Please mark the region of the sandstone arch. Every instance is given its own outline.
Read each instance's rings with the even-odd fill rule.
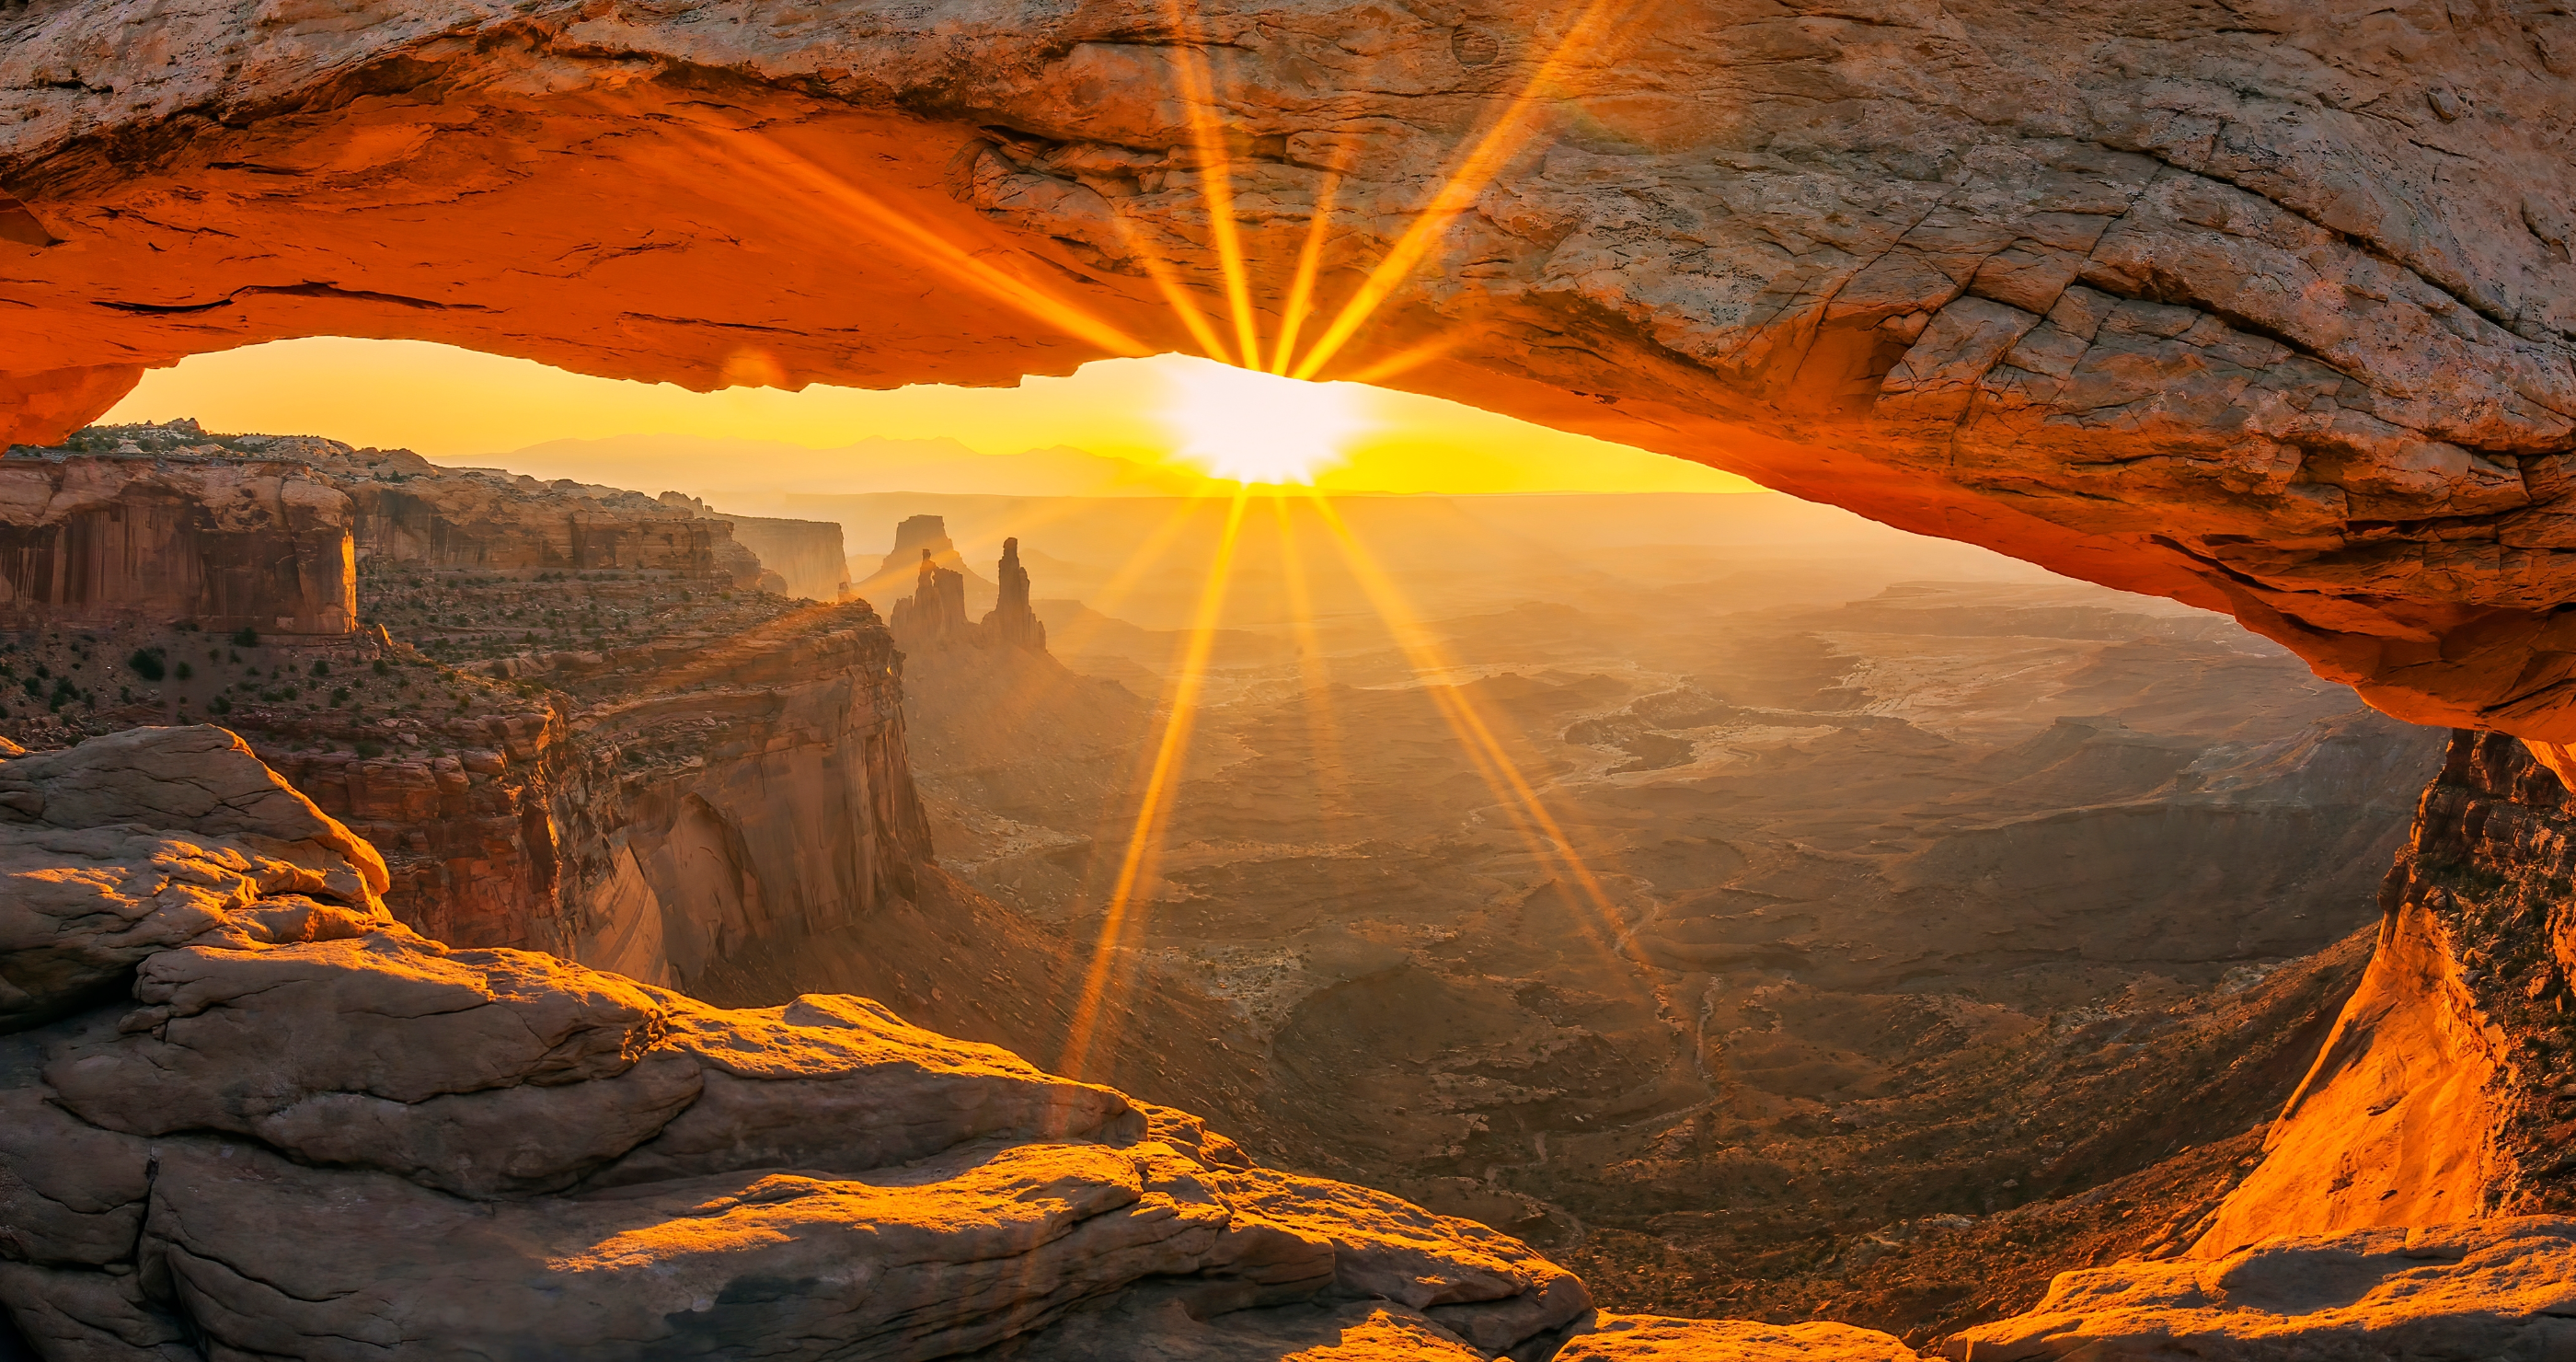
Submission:
[[[2230,610],[2401,718],[2576,740],[2576,530],[2565,469],[2576,440],[2576,170],[2557,146],[2575,113],[2576,23],[2551,6],[2091,0],[2037,7],[1992,0],[1597,0],[1547,8],[1478,0],[1169,5],[1128,0],[495,0],[190,8],[157,0],[35,0],[0,14],[0,440],[46,440],[107,407],[146,366],[264,339],[326,333],[437,339],[608,375],[686,382],[1004,382],[1118,351],[1201,347],[1165,295],[1193,298],[1230,345],[1224,237],[1241,238],[1243,301],[1274,336],[1318,208],[1324,316],[1382,263],[1402,286],[1321,372],[1360,374],[1715,464],[1915,530],[1985,543],[2078,576]],[[1466,187],[1414,261],[1404,235],[1462,165]]]

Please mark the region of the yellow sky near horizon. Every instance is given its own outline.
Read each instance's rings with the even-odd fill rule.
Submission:
[[[1066,378],[1030,378],[1014,389],[919,385],[884,392],[815,386],[796,393],[747,387],[702,395],[671,385],[592,378],[521,360],[425,342],[327,337],[277,342],[196,356],[149,374],[102,422],[195,418],[212,431],[321,435],[361,446],[410,448],[433,460],[467,462],[556,439],[655,434],[780,440],[826,450],[870,438],[957,440],[984,455],[1063,445],[1139,462],[1187,466],[1177,452],[1184,440],[1164,416],[1180,387],[1211,362],[1181,356],[1095,361]],[[1761,490],[1742,478],[1689,462],[1539,426],[1436,398],[1372,388],[1351,395],[1366,427],[1346,442],[1346,462],[1316,473],[1313,484],[1327,491],[1472,494],[1507,492],[1745,492]]]

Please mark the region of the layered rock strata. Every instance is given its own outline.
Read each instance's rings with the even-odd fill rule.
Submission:
[[[915,868],[931,859],[930,838],[904,746],[899,659],[885,629],[862,601],[749,635],[679,665],[643,675],[619,697],[589,706],[566,725],[577,757],[559,777],[552,805],[563,868],[564,954],[647,978],[689,981],[758,938],[828,933],[853,926],[914,886]]]
[[[898,641],[911,648],[931,647],[968,638],[970,626],[965,604],[965,574],[940,565],[930,548],[920,550],[915,589],[910,596],[896,601],[889,614],[889,625]]]
[[[757,939],[842,928],[909,889],[931,848],[903,745],[898,657],[872,610],[858,602],[795,614],[722,642],[629,650],[585,674],[547,674],[558,688],[514,714],[432,717],[418,735],[447,751],[365,756],[280,750],[277,764],[322,805],[395,850],[390,904],[403,922],[461,945],[526,947],[679,987]]]
[[[1581,1283],[1511,1239],[1366,1190],[1263,1169],[1190,1116],[1042,1073],[1006,1052],[918,1031],[867,999],[813,995],[764,1011],[728,1011],[536,953],[448,948],[394,924],[366,891],[366,849],[219,733],[145,730],[0,766],[13,789],[46,791],[44,824],[0,820],[0,930],[11,944],[13,1008],[0,1039],[0,1305],[48,1356],[98,1358],[503,1354],[598,1359],[729,1355],[930,1359],[1018,1342],[1023,1356],[1095,1356],[1073,1340],[1105,1311],[1177,1312],[1252,1337],[1298,1334],[1319,1308],[1351,1315],[1438,1356],[1487,1357],[1577,1321],[1588,1305]],[[329,871],[275,858],[262,846],[307,848]]]
[[[993,584],[986,582],[967,565],[946,529],[943,515],[921,514],[906,517],[897,523],[894,547],[853,587],[857,593],[874,599],[894,599],[910,595],[918,589],[921,559],[926,554],[938,568],[957,573],[966,580],[966,588],[979,598],[994,591]]]
[[[780,593],[825,602],[842,600],[852,593],[841,525],[831,522],[734,515],[715,511],[702,500],[666,490],[658,499],[666,505],[680,506],[703,518],[720,520],[730,525],[733,539],[755,555],[765,570],[778,575]]]
[[[371,850],[216,729],[140,729],[51,754],[0,759],[0,1004],[0,1308],[46,1356],[91,1359],[519,1355],[614,1359],[732,1354],[858,1358],[1351,1357],[1911,1361],[1893,1337],[1846,1327],[1592,1315],[1581,1282],[1511,1238],[1367,1190],[1262,1168],[1191,1116],[1043,1073],[1005,1051],[930,1034],[861,997],[809,995],[777,1008],[732,1011],[533,952],[448,948],[389,920]],[[2177,1355],[2237,1359],[2555,1357],[2576,1341],[2568,1220],[2528,1217],[2273,1240],[2206,1262],[2128,1263],[2065,1275],[2032,1314],[1962,1332],[1944,1351],[1967,1361]]]
[[[589,373],[692,385],[1004,381],[1109,355],[1198,348],[1262,363],[1304,302],[1294,370],[1391,382],[1737,470],[1773,486],[2107,583],[2228,610],[2404,719],[2576,738],[2576,651],[2566,647],[2568,453],[2576,444],[2576,283],[2569,165],[2530,137],[2576,112],[2570,20],[2538,10],[2388,12],[2349,0],[2222,11],[2144,0],[2084,12],[2085,44],[2016,6],[1875,0],[1845,12],[1710,11],[1678,24],[1617,0],[1543,13],[1089,3],[960,10],[849,0],[756,16],[736,0],[604,12],[582,3],[359,5],[318,26],[266,9],[169,10],[146,0],[61,0],[0,19],[0,213],[14,315],[6,441],[48,440],[109,404],[143,366],[280,336],[398,334],[527,356]]]
[[[0,630],[184,622],[223,634],[243,630],[327,640],[346,637],[356,626],[351,498],[296,460],[183,454],[39,452],[21,449],[0,460]]]
[[[812,608],[737,591],[763,572],[722,521],[630,492],[436,467],[405,451],[360,450],[316,437],[207,436],[192,422],[85,430],[75,443],[126,446],[135,453],[0,459],[0,480],[22,466],[78,481],[100,468],[192,471],[159,493],[185,516],[242,520],[225,544],[244,563],[303,565],[310,535],[282,516],[257,514],[259,477],[291,476],[304,499],[330,511],[332,582],[371,617],[454,662],[545,632],[622,646],[509,655],[477,666],[508,685],[454,675],[378,629],[326,658],[282,657],[272,640],[202,651],[203,633],[122,633],[96,646],[119,682],[143,683],[122,658],[156,656],[153,692],[101,710],[89,679],[91,721],[150,724],[193,713],[239,725],[263,754],[333,815],[355,824],[391,854],[385,899],[402,922],[455,945],[536,948],[664,984],[685,984],[756,939],[836,930],[907,891],[930,846],[902,743],[898,662],[882,624],[863,602]],[[186,546],[136,540],[121,562],[156,583]],[[57,627],[91,621],[79,604],[30,606],[32,620]],[[71,657],[54,656],[44,669],[69,678]]]

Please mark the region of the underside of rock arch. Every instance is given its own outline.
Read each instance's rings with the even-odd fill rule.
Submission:
[[[2576,509],[2568,493],[2576,431],[2576,171],[2566,156],[2576,24],[2553,6],[2323,3],[1669,0],[1158,3],[1154,0],[445,0],[421,5],[24,0],[0,19],[0,440],[47,441],[108,407],[146,367],[263,340],[317,334],[429,338],[612,376],[694,385],[1009,381],[1111,354],[1187,349],[1415,389],[1716,465],[1910,529],[1983,543],[2074,575],[2230,611],[2401,718],[2576,740]]]

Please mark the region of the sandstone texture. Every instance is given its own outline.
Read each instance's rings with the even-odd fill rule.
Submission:
[[[2308,1075],[2266,1137],[2265,1159],[2221,1205],[2193,1251],[2215,1259],[2262,1240],[2367,1227],[2430,1226],[2491,1216],[2576,1210],[2568,1141],[2576,1138],[2576,1072],[2566,1048],[2571,973],[2576,973],[2576,918],[2571,918],[2569,789],[2523,742],[2462,731],[2454,735],[2441,772],[2424,794],[2409,841],[2382,888],[2383,918],[2371,964]]]
[[[451,949],[267,868],[277,865],[190,827],[183,800],[116,777],[148,798],[65,850],[101,905],[65,932],[123,963],[131,999],[109,1002],[77,971],[11,977],[21,1002],[0,1027],[0,1304],[48,1357],[948,1357],[1027,1338],[1035,1356],[1102,1356],[1044,1333],[1083,1312],[1175,1308],[1234,1337],[1303,1338],[1321,1313],[1417,1343],[1432,1356],[1486,1357],[1578,1321],[1589,1308],[1581,1283],[1513,1239],[1367,1190],[1264,1169],[1192,1117],[1040,1072],[1006,1051],[929,1034],[864,998],[808,995],[782,1007],[734,1012],[530,951]],[[87,744],[52,759],[129,772],[131,749],[202,743],[196,730],[164,730]],[[232,830],[259,807],[274,838],[313,831],[312,811],[272,798],[211,807],[197,821]],[[1284,1345],[1184,1355],[1281,1357]]]
[[[2576,441],[2574,174],[2546,140],[2576,106],[2576,27],[2552,10],[2273,1],[2224,10],[2133,0],[2051,9],[1888,0],[1824,9],[1607,0],[1551,11],[989,0],[965,6],[838,0],[781,12],[735,0],[604,7],[567,0],[176,11],[154,0],[41,0],[0,18],[0,232],[13,317],[7,441],[48,441],[107,405],[143,366],[274,337],[330,333],[439,339],[605,375],[693,385],[1009,381],[1108,354],[1184,349],[1409,387],[1738,470],[1772,486],[2121,586],[2228,610],[2402,718],[2576,739],[2565,456]]]
[[[218,728],[129,730],[65,752],[12,756],[0,763],[0,1030],[13,1030],[83,1006],[120,987],[141,960],[201,939],[228,942],[295,942],[392,922],[377,894],[386,887],[385,867],[375,851],[265,768],[239,739]]]
[[[359,450],[314,436],[270,440],[268,447],[311,459],[321,474],[348,493],[356,510],[357,552],[389,563],[450,570],[552,571],[647,570],[722,581],[741,587],[761,587],[763,564],[719,522],[676,510],[638,492],[559,480],[550,483],[496,469],[448,469],[405,451]]]
[[[2064,1274],[2034,1312],[1961,1332],[1944,1343],[1943,1354],[1960,1362],[2023,1362],[2067,1358],[2120,1362],[2189,1358],[2252,1362],[2431,1362],[2458,1358],[2551,1359],[2576,1346],[2576,1221],[2531,1216],[2418,1229],[2387,1228],[2274,1241],[2207,1262],[2132,1263]]]
[[[1600,1314],[1555,1353],[1555,1362],[1916,1362],[1920,1354],[1897,1339],[1882,1332],[1826,1322],[1774,1325],[1746,1321],[1670,1319],[1648,1316]]]
[[[295,461],[101,453],[29,458],[22,453],[0,460],[0,629],[182,622],[225,633],[243,629],[328,638],[345,636],[357,626],[351,580],[351,499]]]
[[[231,725],[322,809],[386,850],[373,886],[400,921],[451,945],[537,948],[667,985],[691,984],[752,940],[843,928],[905,889],[930,850],[902,742],[897,654],[863,601],[811,607],[774,594],[783,583],[701,506],[610,488],[435,466],[406,451],[361,450],[313,436],[208,436],[192,422],[85,430],[72,441],[131,453],[0,459],[0,469],[180,469],[196,477],[163,493],[201,520],[256,503],[242,479],[286,469],[336,513],[332,579],[370,628],[322,643],[129,626],[102,642],[10,645],[2,681],[34,669],[79,693],[98,727],[208,717]],[[246,562],[297,563],[303,540],[273,516],[240,529],[235,547]],[[780,521],[810,540],[802,571],[842,564],[838,525]],[[53,640],[89,616],[57,603],[35,615]],[[173,566],[132,544],[120,560],[156,583]],[[149,653],[159,674],[146,683],[126,659]]]

